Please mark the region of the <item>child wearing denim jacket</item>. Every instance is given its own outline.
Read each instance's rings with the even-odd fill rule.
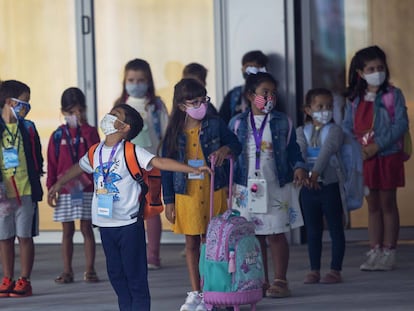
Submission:
[[[229,155],[237,156],[241,151],[241,146],[233,132],[229,130],[224,122],[218,117],[206,115],[209,99],[205,88],[196,79],[183,79],[175,85],[172,112],[166,135],[164,139],[162,151],[163,156],[170,157],[195,167],[206,164],[210,164],[209,158],[214,155],[217,165],[214,176],[214,216],[227,210],[227,194],[228,178],[223,161]],[[189,272],[192,291],[188,293],[185,303],[181,306],[180,311],[194,310],[199,311],[207,310],[202,298],[200,284],[199,265],[200,245],[206,233],[209,220],[209,204],[210,182],[208,176],[192,175],[187,175],[180,173],[162,172],[162,181],[163,197],[166,208],[166,217],[173,225],[174,233],[185,234],[186,254],[187,265]]]
[[[234,117],[229,124],[230,129],[235,132],[243,147],[243,151],[236,161],[234,168],[234,181],[237,187],[233,193],[236,197],[234,206],[240,210],[241,215],[254,222],[256,226],[256,234],[260,242],[265,271],[264,296],[275,298],[283,298],[291,295],[286,277],[289,257],[289,248],[285,233],[304,224],[299,205],[296,185],[301,185],[306,178],[305,165],[299,147],[296,142],[296,136],[288,117],[283,113],[274,110],[276,99],[277,81],[268,73],[258,72],[247,77],[245,89],[245,96],[251,105],[249,110]],[[270,247],[272,256],[274,275],[273,281],[269,285],[269,276],[267,262],[267,242]],[[251,198],[256,198],[263,201],[259,204],[254,204]],[[244,202],[247,196],[248,201]]]
[[[330,162],[332,156],[338,154],[343,143],[343,133],[341,127],[333,123],[333,95],[328,89],[312,89],[307,92],[304,106],[305,124],[297,129],[297,140],[309,169],[309,178],[300,192],[300,200],[305,222],[308,246],[308,253],[310,261],[310,272],[305,276],[304,283],[309,284],[320,283],[330,284],[342,282],[341,273],[345,249],[345,240],[343,220],[343,212],[337,170]],[[320,274],[322,247],[322,237],[324,225],[324,216],[327,222],[332,243],[330,271],[321,279]]]

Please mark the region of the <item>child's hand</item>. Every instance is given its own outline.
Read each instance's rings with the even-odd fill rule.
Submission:
[[[371,144],[366,145],[362,147],[362,150],[363,160],[366,160],[376,155],[379,150],[379,146],[375,143],[371,143]]]
[[[169,203],[171,204],[166,204],[165,209],[165,215],[168,221],[173,224],[175,223],[175,216],[176,218],[175,211],[175,203]]]
[[[230,148],[227,146],[223,146],[209,155],[209,159],[211,159],[211,157],[215,157],[215,166],[220,166],[222,165],[224,161],[231,152]]]
[[[295,186],[301,186],[305,183],[307,179],[307,175],[308,175],[306,171],[302,168],[299,168],[294,171],[294,177],[293,182]]]
[[[61,188],[61,186],[57,183],[56,183],[49,189],[48,196],[48,204],[52,207],[56,207],[58,198],[59,196],[59,192]]]
[[[197,174],[197,175],[205,172],[210,174],[212,173],[211,169],[207,166],[199,166],[201,167],[193,168],[193,172],[191,173]]]

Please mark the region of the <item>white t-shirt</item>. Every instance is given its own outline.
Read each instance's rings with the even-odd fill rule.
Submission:
[[[131,215],[137,214],[139,207],[139,197],[141,192],[141,188],[139,184],[130,174],[127,168],[124,153],[124,140],[117,147],[110,164],[108,161],[113,147],[106,146],[102,141],[96,149],[94,154],[93,167],[90,165],[87,152],[80,160],[79,164],[82,170],[88,173],[92,173],[94,182],[94,194],[92,204],[92,223],[97,226],[104,227],[115,227],[124,226],[136,222],[136,218],[131,218]],[[105,170],[109,166],[109,173],[106,179],[105,189],[113,196],[112,218],[98,216],[98,196],[99,190],[104,188],[103,178],[103,171],[100,164],[101,161]],[[135,153],[141,167],[147,171],[152,169],[150,162],[155,156],[139,146],[135,146]],[[100,150],[102,154],[100,159]]]

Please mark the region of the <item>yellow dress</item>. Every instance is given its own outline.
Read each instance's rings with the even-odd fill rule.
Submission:
[[[205,234],[209,220],[210,208],[210,176],[206,172],[203,179],[187,179],[187,195],[176,194],[175,199],[175,205],[176,219],[173,228],[174,233],[189,235],[196,235]],[[199,141],[199,129],[195,128],[184,131],[187,137],[186,152],[186,159],[203,159],[205,161]],[[226,191],[222,188],[214,192],[214,209],[213,216],[222,213],[227,210],[227,196]]]

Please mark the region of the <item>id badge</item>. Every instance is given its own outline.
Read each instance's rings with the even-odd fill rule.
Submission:
[[[196,168],[200,167],[204,165],[204,160],[198,159],[190,159],[192,160],[188,160],[188,165]],[[192,173],[188,173],[188,179],[194,179],[203,180],[204,178],[204,173],[196,174]]]
[[[247,187],[248,193],[248,208],[249,212],[254,213],[267,213],[267,207],[268,203],[267,196],[267,183],[265,179],[257,178],[249,178]]]
[[[12,147],[10,148],[3,148],[3,157],[4,165],[6,169],[18,167],[19,165],[18,152],[16,147]]]
[[[78,181],[75,186],[71,189],[70,193],[71,197],[71,204],[72,208],[75,207],[83,207],[83,190],[79,181]]]
[[[109,194],[98,194],[97,199],[98,197],[98,203],[97,212],[98,216],[104,217],[107,218],[112,218],[113,206],[113,195]]]

